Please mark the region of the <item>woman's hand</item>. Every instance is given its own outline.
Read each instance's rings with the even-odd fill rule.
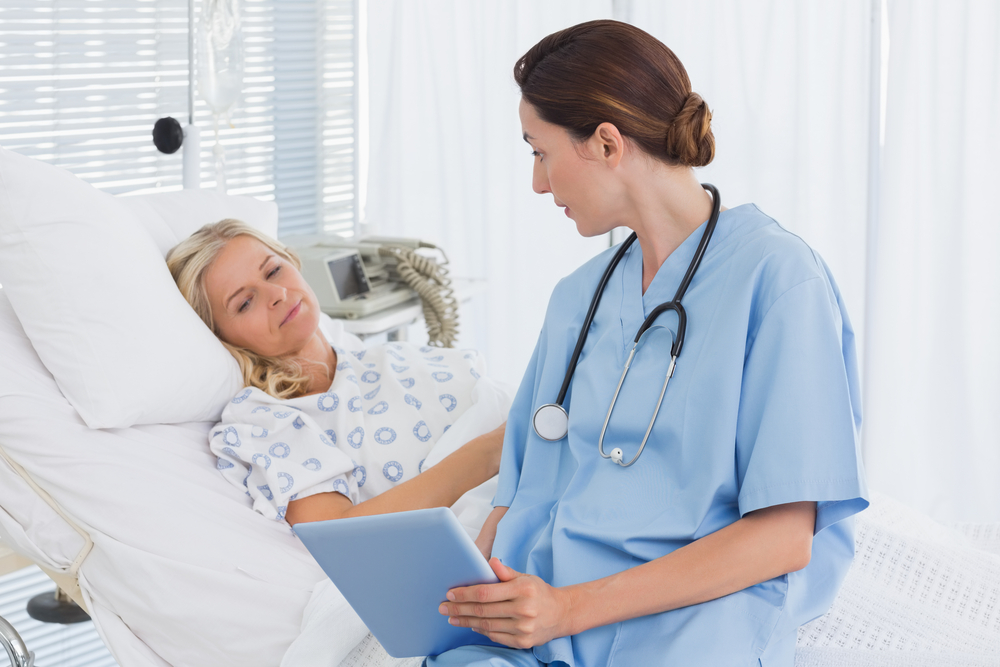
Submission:
[[[461,627],[468,627],[496,642],[510,647],[523,649],[541,645],[555,638],[572,634],[569,625],[572,603],[571,595],[565,590],[550,586],[537,576],[520,573],[503,565],[496,557],[489,562],[501,583],[456,588],[447,592],[448,601],[441,604],[439,613],[450,616],[449,623]]]

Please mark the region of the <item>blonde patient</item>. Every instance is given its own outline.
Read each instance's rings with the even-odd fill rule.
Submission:
[[[269,518],[295,523],[452,505],[462,495],[498,473],[504,426],[469,442],[423,473],[423,461],[436,440],[449,427],[456,409],[480,377],[475,354],[390,344],[347,352],[350,341],[328,341],[320,327],[320,311],[316,296],[301,275],[299,258],[282,244],[239,221],[230,219],[204,226],[169,252],[167,265],[183,296],[238,362],[246,389],[227,406],[210,442],[224,476],[253,498],[254,508]]]

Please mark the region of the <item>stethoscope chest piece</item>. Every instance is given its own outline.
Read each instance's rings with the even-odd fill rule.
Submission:
[[[549,403],[539,407],[534,413],[532,422],[535,433],[542,439],[553,442],[565,438],[568,432],[568,414],[561,405]]]

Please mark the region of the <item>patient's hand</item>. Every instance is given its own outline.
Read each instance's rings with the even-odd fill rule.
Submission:
[[[498,524],[508,509],[507,507],[495,507],[487,518],[478,536],[475,541],[476,545],[483,554],[486,559],[490,558]]]

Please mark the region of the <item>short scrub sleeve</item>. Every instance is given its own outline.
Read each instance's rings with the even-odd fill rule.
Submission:
[[[737,470],[740,487],[738,501],[741,516],[758,509],[791,502],[817,501],[816,532],[864,509],[868,504],[859,446],[860,411],[857,373],[851,328],[834,289],[825,279],[815,276],[787,290],[774,301],[761,318],[755,334],[752,330],[744,366],[737,430]]]
[[[283,521],[289,501],[323,492],[339,492],[356,504],[359,500],[357,483],[352,473],[354,464],[319,427],[310,416],[295,408],[287,406],[257,389],[247,388],[223,410],[222,420],[211,432],[210,447],[217,457],[217,465],[221,473],[233,484],[244,489],[252,499],[255,510],[272,519]]]

